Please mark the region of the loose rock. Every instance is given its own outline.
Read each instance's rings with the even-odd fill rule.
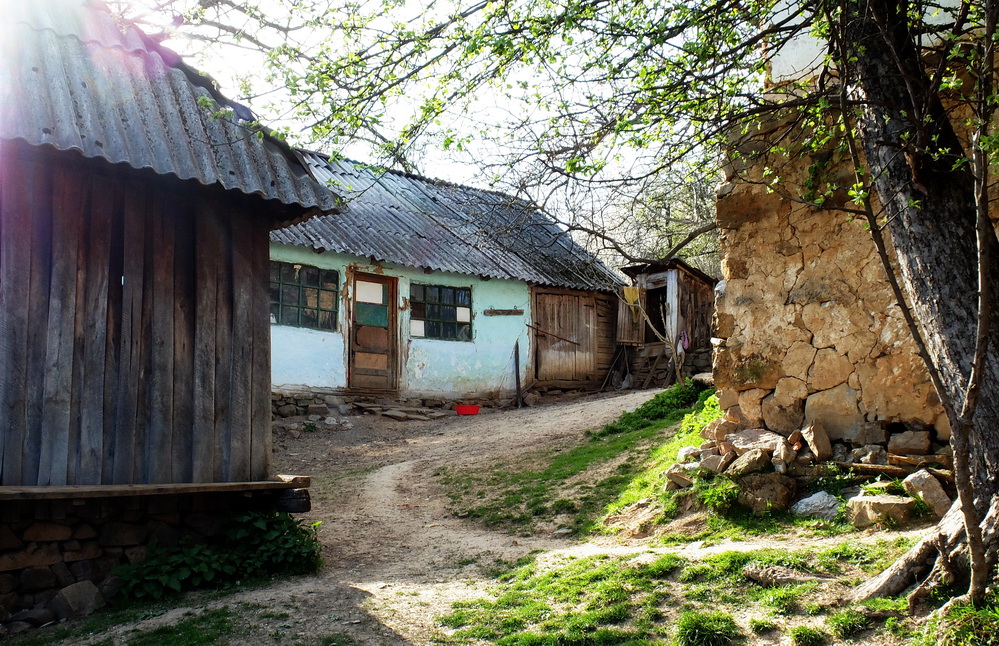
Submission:
[[[796,493],[796,481],[792,478],[776,473],[751,474],[739,479],[739,490],[738,502],[748,507],[756,514],[772,511],[784,510],[788,508]]]
[[[726,473],[733,476],[739,476],[763,470],[770,465],[770,459],[767,451],[757,448],[747,451],[740,456],[727,468]]]
[[[899,524],[904,524],[909,521],[915,502],[912,498],[884,494],[872,496],[856,496],[850,499],[847,504],[847,515],[852,524],[859,529],[890,519]]]
[[[920,470],[908,476],[903,482],[903,486],[909,494],[922,500],[933,512],[938,519],[943,517],[952,505],[952,501],[946,493],[938,480],[931,474],[925,470]]]
[[[831,521],[837,517],[841,503],[839,499],[825,491],[820,491],[797,502],[791,507],[791,511],[796,515],[801,516],[819,518],[824,520]]]

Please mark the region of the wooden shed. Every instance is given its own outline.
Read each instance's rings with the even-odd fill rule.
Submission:
[[[219,95],[206,80],[135,28],[121,25],[99,6],[81,0],[10,4],[13,36],[3,40],[0,109],[0,394],[0,485],[41,486],[237,482],[266,479],[269,475],[269,393],[268,236],[271,229],[335,207],[335,197],[313,180],[287,147],[271,137],[257,137],[240,123],[249,111]],[[200,106],[206,99],[224,118]]]
[[[647,387],[668,383],[677,377],[672,346],[683,351],[683,375],[710,369],[711,325],[714,303],[714,287],[717,281],[703,272],[679,259],[673,259],[657,263],[633,265],[621,268],[633,281],[632,289],[626,290],[619,302],[617,312],[617,342],[623,347],[621,353],[628,366],[633,387]]]

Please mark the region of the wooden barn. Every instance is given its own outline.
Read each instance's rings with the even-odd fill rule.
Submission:
[[[238,508],[255,499],[253,492],[302,486],[302,481],[275,481],[270,471],[270,375],[268,297],[268,236],[271,229],[335,209],[336,197],[312,178],[287,145],[240,125],[252,115],[215,92],[209,81],[134,27],[113,18],[99,2],[55,0],[5,4],[5,37],[0,44],[0,292],[0,540],[0,573],[60,563],[61,540],[85,524],[88,534],[125,519],[148,528],[153,521],[143,514]],[[108,566],[107,544],[122,545],[121,540],[101,538],[101,545],[84,543],[86,553]],[[39,519],[52,523],[42,550],[30,538]],[[130,539],[142,544],[144,533],[137,528]],[[75,576],[99,579],[92,569]]]
[[[711,326],[714,307],[714,286],[718,281],[678,258],[658,263],[627,266],[621,269],[634,283],[625,293],[618,306],[617,340],[619,344],[620,378],[629,374],[632,387],[642,388],[670,383],[677,378],[673,348],[677,348],[677,356],[682,354],[680,376],[711,370]]]

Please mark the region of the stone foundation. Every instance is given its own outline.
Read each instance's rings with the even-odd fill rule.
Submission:
[[[62,500],[3,500],[0,514],[0,635],[15,634],[49,623],[88,613],[116,594],[122,582],[111,573],[117,566],[144,560],[150,543],[171,547],[186,538],[209,544],[216,537],[228,514],[278,508],[287,489],[229,493],[213,493]]]

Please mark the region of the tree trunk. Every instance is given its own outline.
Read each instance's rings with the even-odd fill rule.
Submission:
[[[905,0],[855,0],[846,6],[853,12],[846,24],[855,60],[849,79],[865,108],[859,119],[860,136],[876,192],[885,211],[889,236],[897,255],[899,278],[933,364],[928,369],[938,371],[940,392],[954,429],[963,403],[975,353],[978,310],[978,261],[976,237],[975,180],[966,164],[954,165],[967,156],[925,69],[907,20]],[[990,507],[999,489],[999,342],[993,333],[988,349],[980,396],[969,439],[970,470],[978,518],[985,518],[987,547],[995,543]],[[859,597],[897,593],[913,582],[916,571],[927,569],[927,560],[938,555],[938,565],[952,577],[967,573],[966,558],[962,556],[964,530],[956,504],[937,530],[880,577],[865,584],[857,593]],[[992,254],[991,275],[999,277],[999,258]],[[992,290],[992,311],[999,311],[999,300]]]

